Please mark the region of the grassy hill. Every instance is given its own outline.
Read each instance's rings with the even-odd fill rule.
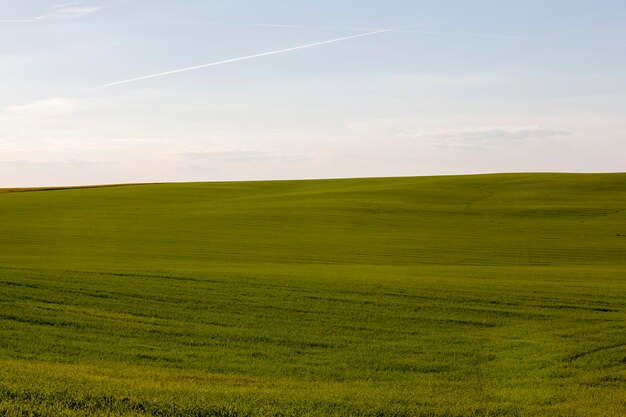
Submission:
[[[297,416],[626,416],[626,174],[508,174],[500,175],[300,181],[169,184],[73,189],[0,191],[0,415],[16,415]]]

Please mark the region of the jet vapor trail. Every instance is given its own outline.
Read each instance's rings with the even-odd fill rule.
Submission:
[[[153,74],[143,76],[109,83],[99,86],[90,88],[89,90],[99,89],[146,79],[159,77],[179,73],[216,66],[234,62],[257,58],[272,55],[284,53],[319,46],[348,40],[362,37],[371,36],[377,34],[392,31],[389,29],[382,29],[374,31],[340,38],[338,38],[289,48],[272,51],[246,56],[189,67]]]
[[[424,31],[400,29],[390,29],[389,32],[410,33],[426,35],[448,36],[467,37],[473,37],[497,39],[520,40],[547,42],[553,42],[570,43],[584,45],[611,46],[626,46],[624,43],[616,43],[596,41],[588,41],[567,39],[534,37],[509,35],[477,33],[455,32]]]
[[[578,40],[558,38],[550,38],[497,34],[457,32],[429,31],[396,28],[387,30],[390,32],[401,33],[409,33],[427,35],[445,36],[468,37],[530,41],[546,42],[569,43],[583,45],[612,46],[626,46],[624,43]],[[182,25],[233,26],[262,27],[277,28],[312,29],[341,30],[355,30],[372,31],[379,30],[376,28],[324,26],[291,25],[277,24],[251,23],[231,23],[209,22],[171,21],[134,21],[131,23],[146,23],[159,24]]]
[[[133,20],[128,23],[141,24],[153,24],[201,26],[223,26],[256,27],[279,28],[308,29],[342,30],[367,31],[383,30],[381,28],[361,27],[347,27],[325,26],[292,25],[282,24],[258,23],[235,23],[213,22],[174,21],[153,21]]]

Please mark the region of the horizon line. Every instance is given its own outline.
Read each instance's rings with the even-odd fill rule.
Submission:
[[[283,182],[300,182],[323,181],[352,180],[385,179],[435,178],[454,177],[502,176],[509,175],[620,175],[626,175],[626,171],[588,171],[584,172],[574,171],[520,171],[502,172],[492,172],[449,174],[407,175],[339,177],[290,178],[286,179],[278,179],[274,178],[262,179],[236,180],[209,180],[187,181],[165,181],[143,182],[113,183],[68,185],[36,186],[12,187],[0,187],[0,193],[32,192],[45,191],[55,191],[123,187],[138,186],[190,184],[213,184],[236,183]]]

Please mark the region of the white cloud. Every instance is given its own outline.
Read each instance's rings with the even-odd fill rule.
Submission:
[[[56,9],[60,8],[64,8],[72,6],[82,5],[88,2],[85,1],[73,1],[75,2],[70,2],[59,4],[53,5],[49,7]]]
[[[312,155],[296,154],[287,154],[264,151],[243,149],[237,150],[222,151],[206,152],[190,152],[178,154],[184,159],[196,162],[196,163],[203,162],[218,161],[223,162],[238,163],[251,162],[255,161],[260,162],[276,162],[299,161],[307,161],[313,159]]]
[[[46,142],[54,142],[71,140],[80,134],[84,126],[81,126],[81,119],[78,115],[102,104],[102,100],[65,98],[61,97],[55,97],[35,101],[25,104],[8,107],[0,110],[0,143],[7,144],[13,144],[13,149],[26,147],[33,148],[39,147]]]
[[[86,99],[78,99],[58,97],[37,100],[27,104],[11,106],[0,112],[0,117],[4,116],[15,117],[56,117],[75,113],[86,110],[94,106],[100,100]]]
[[[423,141],[432,146],[443,147],[466,148],[485,148],[529,140],[562,137],[572,133],[564,129],[553,127],[529,126],[475,126],[471,127],[454,128],[433,130],[406,132],[400,133],[395,136],[399,138]]]
[[[71,6],[70,4],[53,6],[54,10],[52,12],[41,15],[35,18],[34,21],[53,20],[63,20],[80,18],[99,11],[103,8],[99,6],[87,6],[79,3],[75,3]]]
[[[103,6],[89,5],[87,1],[74,1],[50,6],[48,9],[49,11],[36,17],[25,19],[10,19],[0,20],[3,23],[32,23],[63,20],[76,19],[98,12],[104,8]]]
[[[33,19],[2,19],[4,20],[0,20],[0,23],[32,23],[36,21]]]
[[[49,159],[43,160],[27,160],[23,159],[13,160],[2,160],[0,163],[3,167],[16,168],[34,168],[38,169],[43,168],[59,168],[82,169],[90,169],[96,166],[116,166],[120,164],[115,161],[103,161],[68,158],[70,159],[50,160]]]

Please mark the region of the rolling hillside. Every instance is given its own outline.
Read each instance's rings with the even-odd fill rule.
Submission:
[[[31,415],[284,416],[626,416],[626,174],[504,174],[500,175],[260,182],[164,184],[45,190],[0,190],[0,415]]]

